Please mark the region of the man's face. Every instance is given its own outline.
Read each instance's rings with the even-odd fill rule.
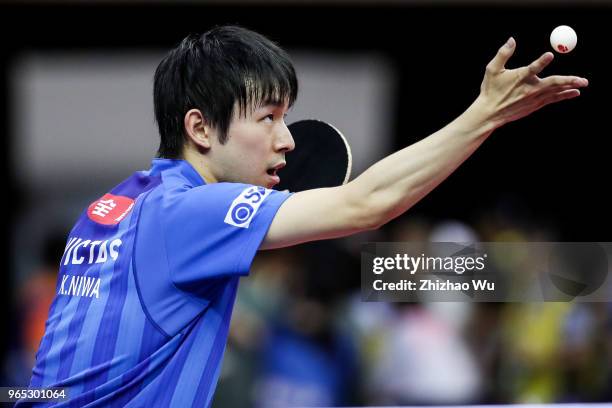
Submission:
[[[262,186],[270,188],[279,183],[282,174],[280,170],[286,163],[285,154],[294,149],[295,143],[284,121],[289,106],[285,105],[268,105],[249,110],[245,115],[240,115],[237,106],[228,131],[228,137],[225,144],[220,144],[217,137],[212,137],[211,156],[211,170],[218,182],[238,182]]]

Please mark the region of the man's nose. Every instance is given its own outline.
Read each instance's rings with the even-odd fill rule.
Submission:
[[[295,143],[291,133],[285,123],[283,123],[280,129],[276,139],[275,146],[275,150],[279,152],[289,152],[295,149]]]

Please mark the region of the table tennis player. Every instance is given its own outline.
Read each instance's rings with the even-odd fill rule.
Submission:
[[[137,172],[91,203],[83,212],[70,232],[61,262],[56,296],[52,304],[30,383],[33,388],[66,387],[68,397],[57,402],[60,406],[97,407],[198,407],[210,405],[219,374],[239,278],[247,275],[256,250],[286,247],[310,241],[341,237],[377,228],[408,210],[464,162],[497,128],[550,104],[578,96],[588,80],[574,76],[538,76],[554,57],[548,52],[527,66],[514,69],[505,68],[517,45],[511,37],[487,65],[478,97],[459,117],[433,134],[385,158],[346,184],[291,193],[273,190],[283,176],[282,169],[296,146],[284,118],[299,93],[296,73],[287,53],[264,36],[238,26],[221,26],[199,35],[189,35],[163,58],[154,75],[154,112],[160,135],[159,151],[149,170]],[[35,403],[21,402],[18,407]]]

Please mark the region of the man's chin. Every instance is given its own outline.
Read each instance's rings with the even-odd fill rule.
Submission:
[[[266,174],[266,178],[265,179],[261,185],[266,188],[271,189],[275,186],[280,183],[280,177],[277,175],[270,175]]]
[[[258,179],[254,180],[244,179],[241,180],[237,179],[230,180],[226,180],[226,182],[234,183],[249,184],[254,186],[258,186],[266,188],[271,189],[275,186],[280,182],[280,178],[277,176],[271,176],[266,174],[265,177]]]

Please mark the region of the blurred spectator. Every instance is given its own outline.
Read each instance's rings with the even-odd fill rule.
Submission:
[[[333,324],[333,312],[328,304],[315,299],[295,298],[289,307],[287,315],[273,330],[262,352],[262,365],[258,380],[256,406],[263,408],[302,406],[340,406],[349,404],[355,374],[356,360],[355,351],[350,337],[340,333]]]
[[[509,402],[522,403],[553,403],[562,392],[562,370],[565,363],[559,359],[559,353],[562,342],[562,325],[571,307],[571,303],[547,302],[531,303],[509,304],[506,311],[503,322],[503,337],[502,376]]]
[[[409,404],[449,404],[477,402],[480,398],[481,376],[475,360],[463,337],[463,330],[472,313],[472,304],[464,302],[428,302],[423,304],[397,304],[395,318],[385,332],[379,360],[374,369],[372,383],[374,403]],[[390,240],[398,242],[407,238],[423,242],[478,242],[478,236],[470,227],[458,221],[446,221],[438,224],[429,229],[420,227],[421,235],[416,235],[412,226],[408,222],[391,233]]]
[[[397,315],[391,326],[384,333],[379,360],[372,374],[371,388],[372,404],[421,405],[474,403],[480,401],[480,374],[471,353],[454,327],[419,304],[397,303]]]
[[[29,274],[18,290],[17,296],[15,300],[18,319],[15,323],[15,327],[19,327],[17,342],[12,347],[13,351],[9,355],[5,369],[7,381],[10,385],[19,386],[28,385],[37,350],[45,330],[45,326],[50,306],[55,294],[59,264],[65,247],[66,234],[58,234],[49,236],[43,244],[42,253],[40,257],[40,266]]]
[[[287,296],[281,312],[273,323],[260,353],[260,366],[256,388],[256,407],[323,406],[348,405],[352,394],[356,372],[356,353],[352,340],[336,323],[336,305],[342,294],[342,287],[348,278],[345,273],[346,258],[338,257],[338,250],[328,243],[301,246],[303,268],[291,268],[286,290]]]
[[[563,390],[556,401],[565,402],[592,402],[605,401],[610,388],[610,359],[606,346],[610,328],[606,328],[608,305],[604,303],[574,303],[563,324],[562,331],[562,341],[559,360],[564,361],[563,374]],[[608,331],[608,335],[602,335]]]

